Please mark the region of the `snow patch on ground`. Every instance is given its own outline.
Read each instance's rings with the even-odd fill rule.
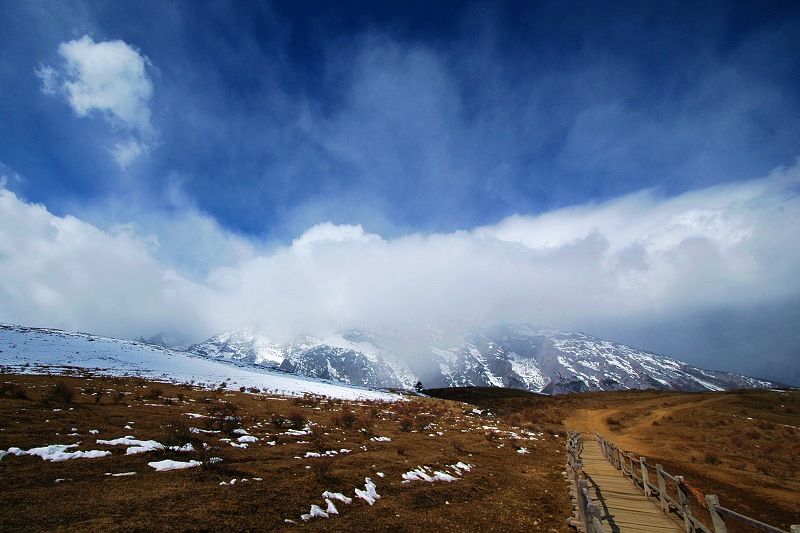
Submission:
[[[38,456],[45,460],[52,462],[58,462],[81,458],[97,458],[111,455],[110,451],[93,450],[87,451],[79,451],[79,450],[68,452],[69,449],[78,447],[78,444],[62,445],[57,444],[32,448],[26,451],[16,447],[12,447],[8,449],[7,453],[19,456],[26,455]]]
[[[148,465],[156,470],[160,472],[174,470],[196,467],[201,465],[200,461],[192,460],[186,462],[167,459],[161,461],[149,462]]]

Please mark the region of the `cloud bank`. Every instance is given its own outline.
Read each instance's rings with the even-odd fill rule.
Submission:
[[[511,216],[496,224],[448,233],[412,234],[388,240],[357,225],[315,224],[289,244],[273,247],[225,233],[211,218],[188,207],[172,216],[150,214],[153,225],[116,225],[104,230],[71,216],[57,217],[41,205],[27,203],[7,190],[0,191],[0,320],[11,322],[55,326],[126,337],[153,332],[168,326],[188,331],[198,339],[252,321],[279,341],[301,333],[320,334],[344,328],[397,326],[411,328],[455,321],[483,324],[512,321],[583,330],[624,332],[627,324],[640,325],[733,307],[745,310],[800,296],[800,166],[792,166],[761,179],[703,189],[666,199],[650,189],[598,204],[577,205],[534,216]],[[203,271],[193,271],[178,258],[186,248],[160,246],[164,238],[171,242],[190,241]]]

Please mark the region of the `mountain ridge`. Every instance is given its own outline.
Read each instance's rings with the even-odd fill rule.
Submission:
[[[557,393],[626,389],[651,389],[692,391],[784,387],[779,383],[728,372],[703,369],[666,356],[580,333],[520,324],[505,324],[486,328],[442,329],[430,328],[416,336],[403,331],[388,329],[371,331],[349,330],[324,337],[302,336],[289,343],[277,344],[249,327],[231,330],[189,347],[187,351],[207,357],[229,359],[319,378],[330,379],[363,386],[409,388],[419,381],[430,387],[477,386],[494,386],[524,389],[534,392]]]

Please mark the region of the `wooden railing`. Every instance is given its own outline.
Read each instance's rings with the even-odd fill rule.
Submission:
[[[592,501],[583,469],[581,456],[583,449],[583,439],[581,433],[571,431],[567,440],[567,479],[571,486],[570,492],[573,502],[573,515],[567,522],[580,531],[588,533],[603,533],[603,529],[600,521],[601,515],[600,507]]]
[[[634,453],[624,451],[598,433],[597,437],[603,451],[610,462],[644,492],[647,497],[653,499],[665,514],[673,513],[683,521],[687,533],[728,533],[724,518],[730,518],[756,529],[770,533],[790,533],[778,528],[743,515],[720,505],[718,497],[714,495],[706,495],[690,485],[682,476],[675,476],[665,472],[660,464],[656,464],[654,469],[648,465],[645,457],[636,457]],[[692,514],[690,496],[710,514],[713,529],[708,527]],[[791,525],[791,533],[800,533],[800,525]],[[670,496],[670,488],[677,497]],[[651,480],[654,473],[656,478]]]

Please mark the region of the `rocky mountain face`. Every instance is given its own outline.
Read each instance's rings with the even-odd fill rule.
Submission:
[[[223,358],[282,370],[311,377],[364,386],[410,388],[419,380],[427,387],[472,386],[494,386],[520,388],[536,392],[557,393],[625,389],[652,389],[694,391],[773,387],[779,384],[726,372],[703,370],[670,358],[579,333],[517,325],[505,325],[492,328],[448,331],[431,329],[413,334],[389,330],[369,332],[351,331],[322,338],[306,336],[287,344],[278,344],[246,327],[224,333],[188,348],[190,352],[212,358]]]

